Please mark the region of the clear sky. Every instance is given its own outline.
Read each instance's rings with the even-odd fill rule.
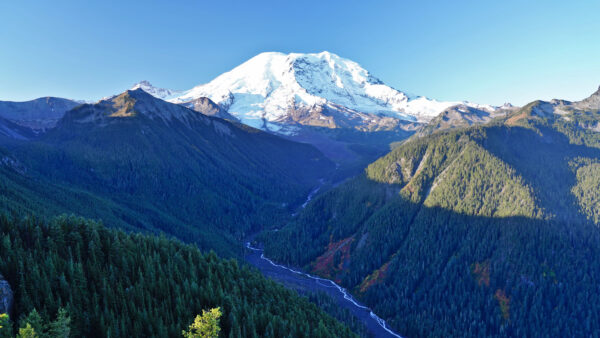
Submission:
[[[600,1],[280,1],[152,1],[0,1],[0,100],[25,100],[43,96],[57,96],[78,99],[96,99],[117,93],[144,79],[159,87],[185,90],[207,81],[263,51],[298,52],[318,52],[326,50],[355,61],[389,85],[409,93],[444,100],[468,100],[480,103],[501,104],[507,101],[520,105],[535,99],[563,98],[572,100],[585,98],[600,86]]]

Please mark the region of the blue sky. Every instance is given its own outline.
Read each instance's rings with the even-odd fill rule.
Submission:
[[[96,99],[123,91],[139,80],[147,79],[156,86],[177,89],[187,89],[206,82],[262,51],[301,52],[318,52],[326,50],[355,61],[388,84],[400,90],[443,100],[468,100],[481,103],[501,104],[506,101],[523,104],[535,99],[564,98],[574,100],[586,97],[600,86],[600,1],[398,1],[153,1],[5,1],[0,3],[0,100],[25,100],[47,95],[81,99]]]

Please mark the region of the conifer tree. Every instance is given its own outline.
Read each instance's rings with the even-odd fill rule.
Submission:
[[[33,336],[24,336],[27,337],[38,337],[43,333],[44,323],[42,318],[35,308],[22,320],[21,319],[21,323],[19,331],[19,337],[23,329],[24,334],[33,334]]]
[[[58,312],[56,320],[49,324],[49,336],[53,338],[65,338],[69,337],[70,331],[70,324],[71,320],[67,312],[64,308],[60,308]]]

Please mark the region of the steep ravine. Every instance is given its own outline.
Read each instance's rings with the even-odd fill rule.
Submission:
[[[246,243],[247,252],[245,256],[245,260],[258,269],[267,277],[283,284],[287,287],[300,291],[323,292],[334,299],[340,307],[346,308],[357,318],[362,321],[370,333],[375,337],[394,337],[399,338],[401,336],[390,329],[384,320],[377,316],[371,309],[356,301],[348,291],[337,284],[333,281],[315,276],[281,265],[275,263],[263,255],[263,250],[251,246],[250,242]]]
[[[330,280],[315,276],[309,274],[286,266],[277,264],[268,258],[264,256],[263,250],[252,246],[251,244],[256,234],[248,237],[245,244],[246,249],[245,260],[255,267],[259,269],[265,276],[283,284],[287,287],[298,291],[323,292],[335,300],[340,307],[347,309],[359,320],[363,323],[371,335],[375,337],[401,337],[387,326],[386,322],[375,314],[371,309],[358,302],[347,290]],[[325,179],[321,179],[320,184],[311,191],[304,202],[299,208],[302,209],[313,199],[325,184]]]

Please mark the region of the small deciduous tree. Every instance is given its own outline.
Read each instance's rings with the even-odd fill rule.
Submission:
[[[12,326],[8,314],[4,313],[0,314],[0,338],[8,338],[12,337]]]
[[[21,337],[21,332],[23,329],[24,334],[30,334],[22,337],[39,337],[40,334],[42,334],[44,326],[44,322],[42,318],[35,308],[20,322],[19,337]]]
[[[220,331],[219,320],[222,314],[219,307],[212,309],[208,311],[204,310],[202,311],[202,315],[197,315],[193,323],[189,327],[189,331],[182,331],[183,336],[186,338],[217,338]]]
[[[30,323],[26,323],[25,326],[20,328],[18,334],[17,333],[17,338],[38,338],[39,336],[36,332],[35,330]]]

